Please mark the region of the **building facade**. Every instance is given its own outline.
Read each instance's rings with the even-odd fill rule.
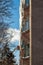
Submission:
[[[29,0],[21,0],[21,44],[20,57],[20,65],[29,65],[30,63],[30,27],[29,14]]]

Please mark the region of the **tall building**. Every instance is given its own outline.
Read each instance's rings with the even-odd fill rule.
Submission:
[[[21,14],[21,45],[20,58],[20,65],[29,65],[30,61],[30,27],[29,14],[29,0],[21,0],[21,4],[20,5],[21,7],[20,12],[21,10],[20,16]]]

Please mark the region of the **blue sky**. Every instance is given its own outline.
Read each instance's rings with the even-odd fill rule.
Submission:
[[[11,20],[9,19],[11,23],[11,21],[15,22],[11,24],[10,27],[15,29],[15,28],[19,30],[19,25],[20,27],[19,20],[19,16],[20,18],[19,11],[20,0],[13,0],[12,5],[13,9],[11,11],[13,14]],[[16,60],[19,60],[19,57],[20,51],[16,50],[14,54],[15,54],[16,58]],[[18,41],[14,41],[16,42],[12,42],[16,44],[12,44],[12,47],[11,47],[13,51],[14,45],[15,47],[20,43]],[[19,61],[16,62],[19,63]]]
[[[14,50],[16,51],[12,54],[14,54],[16,59],[16,63],[19,64],[20,56],[20,51],[18,50]],[[17,41],[14,42],[9,45],[11,51],[13,51],[13,49],[17,47],[19,44],[19,42]],[[14,45],[14,43],[15,43],[15,44]]]
[[[11,28],[19,30],[20,28],[19,29],[20,24],[19,23],[19,19],[20,15],[19,14],[19,10],[20,0],[13,0],[11,6],[13,9],[11,9],[12,15],[10,19],[6,19],[6,23],[7,21],[8,23],[12,21],[13,22],[15,22],[11,24],[10,27]],[[16,47],[17,47],[18,44],[19,46],[19,41],[14,41],[16,42],[12,42],[13,44],[10,44],[10,49],[12,50]],[[20,51],[16,50],[14,53],[16,57],[17,63],[19,63],[19,61],[18,61],[20,57],[19,58]],[[15,43],[16,44],[14,44],[14,43]]]
[[[14,48],[18,46],[16,45],[19,45],[19,39],[18,41],[19,37],[19,32],[18,32],[20,28],[19,26],[20,26],[19,22],[20,24],[19,20],[20,16],[19,14],[19,10],[20,0],[11,0],[12,2],[10,4],[10,8],[9,6],[8,11],[9,9],[12,15],[11,14],[10,18],[6,17],[6,15],[2,16],[3,17],[3,21],[7,23],[11,23],[10,25],[9,26],[10,31],[11,35],[15,36],[13,37],[14,42],[13,40],[13,42],[10,42],[9,46],[11,51],[13,51]],[[16,57],[17,63],[19,63],[19,60],[20,56],[19,58],[20,51],[18,50],[17,49],[14,53],[14,54]],[[2,21],[1,15],[0,17],[0,21]],[[16,40],[14,40],[14,39],[18,39]],[[9,29],[8,32],[9,34]],[[14,22],[12,23],[10,22]],[[2,47],[1,45],[0,47]],[[12,32],[12,33],[11,34],[11,32]],[[17,36],[17,34],[18,34],[18,35]],[[11,41],[11,40],[10,39],[10,41]]]
[[[18,39],[19,39],[19,32],[18,31],[19,31],[20,27],[19,28],[20,24],[19,24],[20,22],[19,22],[20,15],[19,15],[19,5],[20,5],[20,0],[11,0],[12,1],[10,5],[9,9],[11,13],[12,14],[10,18],[6,17],[6,16],[3,16],[3,21],[7,23],[11,23],[11,24],[9,25],[10,33],[11,33],[11,35],[13,35],[14,37],[13,37],[13,41],[12,42],[10,42],[9,46],[11,51],[13,51],[13,49],[19,45],[19,40]],[[18,64],[19,63],[19,58],[21,58],[19,57],[20,51],[19,50],[17,50],[14,52],[14,55],[16,56],[16,59]],[[2,21],[2,19],[0,18],[0,21]],[[9,30],[8,30],[8,33],[9,33]],[[17,40],[14,40],[14,39],[17,39]],[[12,21],[13,23],[11,23]],[[2,47],[1,45],[0,47]],[[11,32],[12,32],[12,33]],[[11,40],[10,40],[11,41]]]
[[[16,22],[12,24],[11,27],[19,29],[19,9],[20,1],[18,0],[13,0],[13,5],[12,5],[14,9],[12,10],[13,14],[12,17],[12,21],[14,22]]]
[[[4,17],[4,19],[7,23],[11,22],[15,22],[11,24],[10,27],[19,29],[19,16],[20,18],[19,14],[19,10],[20,0],[12,0],[11,4],[9,5],[12,7],[9,8],[12,15],[11,14],[11,18],[7,19],[9,18]]]

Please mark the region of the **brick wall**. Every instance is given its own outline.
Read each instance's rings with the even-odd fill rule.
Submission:
[[[20,62],[21,60],[20,65],[30,65],[30,60],[29,59],[31,58],[21,58]]]

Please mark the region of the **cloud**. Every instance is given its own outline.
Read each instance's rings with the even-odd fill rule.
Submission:
[[[9,32],[11,36],[12,34],[12,40],[11,38],[10,42],[15,42],[16,40],[19,41],[20,39],[20,31],[16,29],[10,28],[7,30],[8,34]]]

